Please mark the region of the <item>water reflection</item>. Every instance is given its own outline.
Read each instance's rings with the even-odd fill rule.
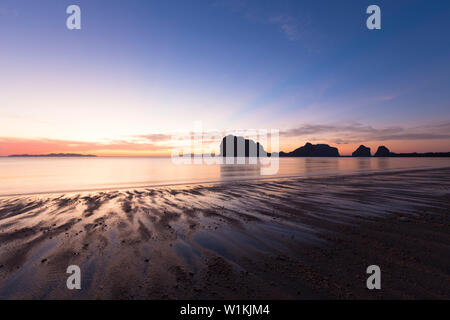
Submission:
[[[379,157],[381,158],[377,158],[377,168],[380,169],[388,169],[390,166],[390,158],[389,158]]]
[[[234,179],[239,177],[246,178],[252,178],[261,176],[261,163],[259,159],[253,158],[227,158],[226,162],[220,165],[220,178],[224,180],[228,180],[232,178]]]
[[[335,172],[339,171],[339,162],[338,160],[337,162],[335,158],[305,158],[304,161],[304,171],[306,175],[310,176],[318,174],[320,175],[324,173]]]
[[[71,158],[67,159],[57,158],[0,158],[0,195],[81,190],[119,188],[181,183],[193,183],[223,180],[239,180],[271,177],[260,172],[270,166],[263,158],[251,163],[254,159],[232,159],[232,163],[216,164],[175,164],[171,158],[85,158],[79,159]],[[279,158],[279,169],[274,176],[295,176],[304,177],[345,174],[369,171],[416,168],[450,167],[450,158],[360,158],[343,157],[339,158]]]
[[[359,170],[362,171],[366,170],[371,169],[372,163],[372,159],[370,158],[356,158],[358,167]]]

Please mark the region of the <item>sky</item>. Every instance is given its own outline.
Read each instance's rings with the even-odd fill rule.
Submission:
[[[169,155],[173,147],[191,143],[173,136],[192,131],[196,122],[201,121],[205,133],[252,129],[275,129],[280,131],[280,149],[288,152],[308,142],[329,144],[338,148],[341,154],[351,154],[361,143],[375,150],[383,144],[395,152],[450,152],[450,144],[450,5],[449,1],[385,0],[306,1],[268,0],[126,0],[0,0],[0,155],[68,152],[115,156]],[[366,8],[374,3],[381,8],[381,30],[368,30]],[[81,8],[81,30],[68,30],[66,7],[74,4]]]

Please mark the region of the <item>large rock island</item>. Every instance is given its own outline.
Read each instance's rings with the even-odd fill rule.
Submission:
[[[370,148],[363,145],[360,145],[357,150],[356,150],[352,153],[352,157],[371,157],[371,150]]]
[[[387,147],[383,146],[379,146],[374,156],[375,157],[384,157],[395,156],[395,154],[391,152],[390,151]]]
[[[318,144],[314,145],[308,142],[304,146],[297,149],[289,153],[281,152],[279,154],[280,157],[340,157],[339,152],[337,148],[330,146],[326,144]]]
[[[266,157],[271,155],[265,151],[263,146],[259,142],[255,142],[250,139],[246,139],[241,136],[228,135],[222,139],[220,146],[220,155],[224,157]]]

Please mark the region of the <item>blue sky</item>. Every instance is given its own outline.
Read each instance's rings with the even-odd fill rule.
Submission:
[[[5,150],[31,139],[39,144],[51,140],[91,143],[94,152],[100,142],[105,149],[133,148],[134,137],[154,134],[169,135],[175,130],[191,130],[194,121],[201,120],[207,130],[275,128],[282,132],[281,146],[287,151],[308,141],[330,143],[348,151],[361,143],[374,146],[382,143],[393,146],[396,151],[450,151],[450,50],[449,31],[450,1],[350,1],[253,1],[195,0],[191,1],[97,0],[82,1],[48,0],[3,0],[0,4],[0,91],[0,142]],[[82,11],[82,29],[70,31],[65,28],[66,6],[78,4]],[[366,8],[373,3],[381,7],[382,30],[366,29]],[[169,143],[162,141],[141,141],[156,151]],[[119,142],[128,146],[114,147]]]

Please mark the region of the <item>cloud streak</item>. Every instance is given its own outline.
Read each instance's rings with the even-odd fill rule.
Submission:
[[[269,18],[269,22],[272,23],[277,24],[282,32],[285,34],[286,38],[290,41],[296,41],[300,39],[300,35],[298,27],[293,18],[289,16],[279,15],[277,16],[273,16]]]
[[[140,143],[120,140],[102,143],[103,142],[66,141],[68,140],[46,139],[31,139],[0,137],[0,155],[5,156],[13,154],[44,154],[58,152],[92,153],[101,154],[133,154],[167,152],[172,148],[168,145],[162,145],[150,143]]]
[[[269,11],[278,11],[277,14],[268,13],[269,9],[265,6],[257,5],[257,2],[254,2],[242,0],[238,1],[234,0],[218,0],[214,2],[214,6],[222,7],[239,14],[245,19],[254,23],[265,24],[271,24],[277,27],[280,31],[289,41],[297,41],[302,38],[302,34],[311,21],[307,16],[300,16],[291,10],[287,9],[274,8]]]
[[[167,134],[146,134],[144,135],[139,135],[135,136],[135,138],[142,139],[146,141],[153,142],[159,142],[171,140],[172,136]]]
[[[187,132],[182,135],[176,136],[160,133],[149,133],[118,140],[102,142],[95,142],[49,139],[35,139],[0,137],[0,156],[5,156],[13,154],[43,154],[59,152],[70,153],[92,153],[100,155],[167,155],[171,153],[171,148],[183,145],[190,145],[193,132]],[[307,124],[285,130],[280,130],[281,146],[288,140],[294,141],[295,145],[303,141],[309,141],[314,142],[319,141],[342,145],[381,141],[416,141],[437,140],[450,141],[450,122],[439,122],[441,123],[430,124],[408,128],[397,126],[383,127],[379,128],[359,123],[339,124]],[[225,132],[204,132],[204,145],[218,145]],[[246,138],[259,139],[256,137],[250,137]]]
[[[13,17],[18,17],[19,15],[18,11],[13,9],[10,9],[6,7],[0,7],[0,17],[12,16]]]
[[[431,125],[412,128],[408,128],[396,126],[381,128],[376,128],[372,126],[358,123],[346,125],[310,124],[304,125],[279,132],[282,137],[296,138],[307,137],[313,140],[327,139],[337,144],[360,143],[358,142],[375,141],[406,140],[441,140],[450,139],[450,123],[443,123],[432,126]]]

